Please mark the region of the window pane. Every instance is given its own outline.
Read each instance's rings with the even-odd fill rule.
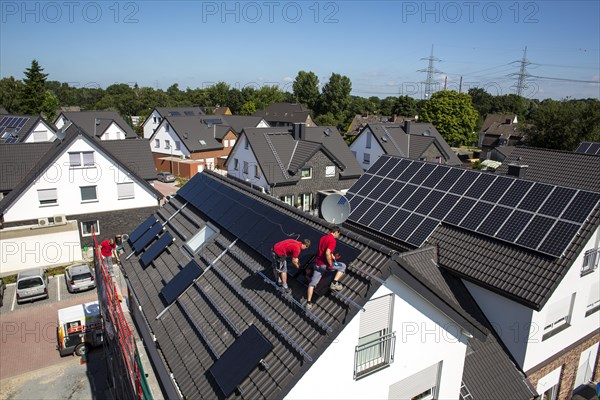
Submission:
[[[129,182],[127,183],[122,183],[117,185],[118,197],[118,199],[133,198],[134,198],[134,186],[133,182]]]
[[[98,223],[97,221],[86,221],[81,223],[82,235],[91,235],[92,233],[92,229],[94,229],[95,234],[99,234],[100,233]]]
[[[69,163],[71,167],[74,167],[81,166],[81,160],[80,153],[69,153]]]
[[[81,195],[82,201],[86,201],[97,200],[96,187],[97,186],[88,186],[86,187],[80,187],[81,191]]]
[[[92,166],[95,164],[94,161],[94,153],[92,152],[83,152],[83,162],[84,166]]]

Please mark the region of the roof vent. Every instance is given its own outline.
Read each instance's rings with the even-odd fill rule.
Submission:
[[[326,128],[324,131],[324,133],[326,136],[330,136],[331,134],[331,130],[330,128]]]
[[[508,175],[514,176],[520,178],[525,178],[528,167],[528,165],[513,164],[509,164],[508,167]]]
[[[387,142],[388,140],[386,135],[384,135],[383,137],[382,135],[382,140],[383,142]]]

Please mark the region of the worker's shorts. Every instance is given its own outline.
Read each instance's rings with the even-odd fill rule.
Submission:
[[[328,270],[326,266],[322,265],[317,265],[315,264],[313,268],[313,274],[309,286],[315,287],[319,282],[323,274]],[[336,261],[333,266],[333,271],[339,271],[345,273],[347,267],[345,263],[340,262]]]
[[[274,270],[280,273],[287,273],[287,261],[286,257],[282,257],[278,255],[273,251],[272,252],[272,266]]]

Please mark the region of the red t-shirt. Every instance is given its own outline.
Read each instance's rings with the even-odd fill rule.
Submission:
[[[112,250],[116,248],[116,244],[113,244],[111,247],[109,240],[107,239],[102,242],[100,246],[101,246],[101,252],[102,256],[107,257],[111,256],[112,254]]]
[[[284,256],[290,256],[293,258],[298,258],[301,250],[302,243],[298,241],[291,239],[286,239],[275,244],[273,249],[277,255]]]
[[[328,248],[333,255],[336,245],[336,240],[334,236],[330,233],[322,237],[319,242],[317,254],[315,261],[315,265],[325,266],[329,266],[328,261],[326,255],[326,251]]]

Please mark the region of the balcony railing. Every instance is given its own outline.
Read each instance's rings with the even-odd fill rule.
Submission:
[[[375,372],[388,366],[393,362],[396,336],[395,333],[390,333],[370,342],[356,346],[355,351],[354,374],[354,379],[356,380]]]

